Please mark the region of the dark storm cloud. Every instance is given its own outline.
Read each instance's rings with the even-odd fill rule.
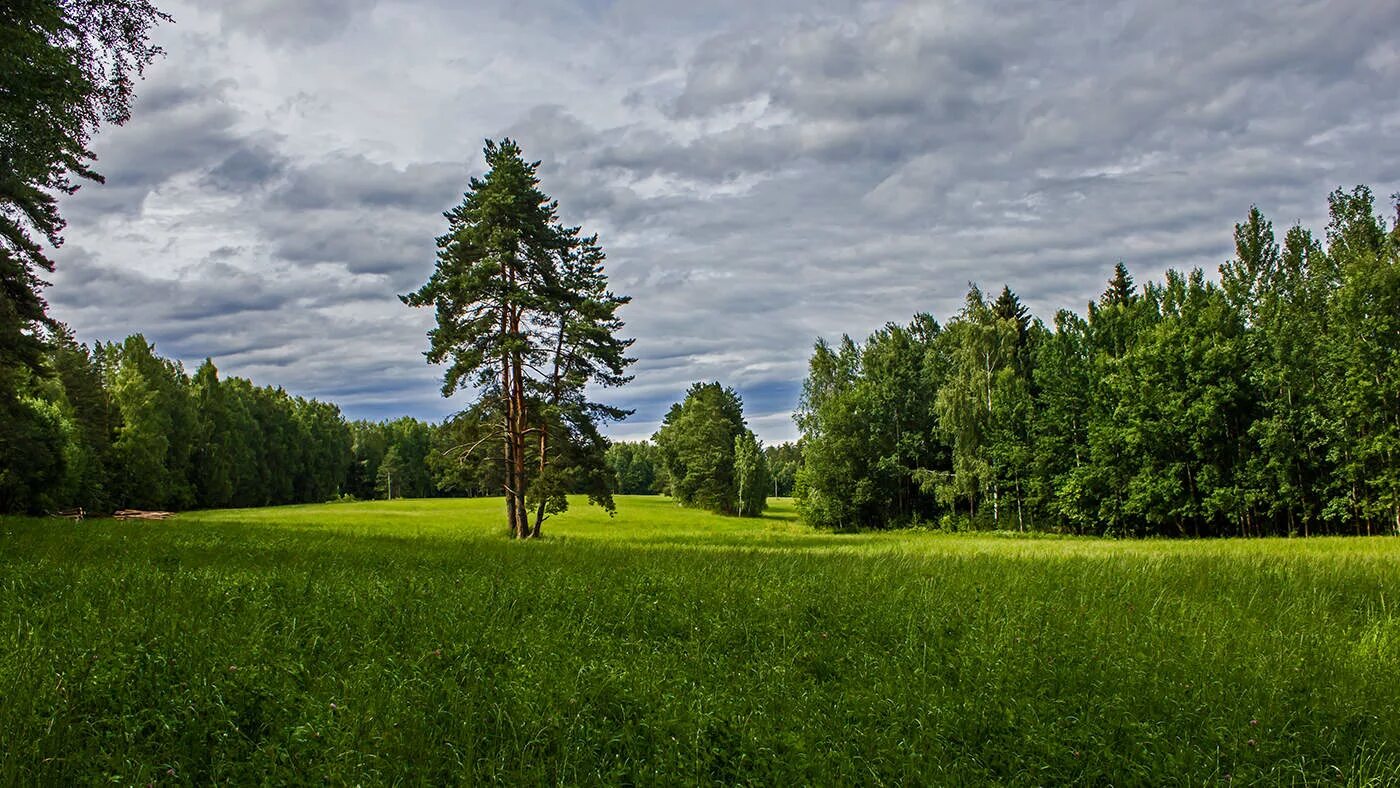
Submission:
[[[51,297],[60,316],[89,334],[144,329],[189,358],[223,354],[230,370],[340,401],[352,415],[445,414],[435,375],[420,356],[431,315],[402,308],[395,297],[428,276],[442,217],[480,168],[479,138],[506,134],[519,138],[566,221],[601,232],[614,288],[635,298],[624,311],[639,360],[635,382],[608,397],[638,414],[614,434],[643,437],[691,381],[720,379],[745,395],[751,423],[768,440],[794,435],[789,416],[814,338],[867,332],[926,310],[945,320],[959,308],[969,281],[993,291],[1008,282],[1043,319],[1093,299],[1119,259],[1143,281],[1171,266],[1213,268],[1231,254],[1230,226],[1256,203],[1282,227],[1297,220],[1321,227],[1327,190],[1366,181],[1382,196],[1400,187],[1400,5],[1393,2],[1095,3],[992,2],[599,2],[258,2],[173,10],[193,28],[144,88],[131,125],[96,141],[108,186],[86,188],[67,208],[85,257],[66,250]],[[510,42],[531,40],[529,58]]]

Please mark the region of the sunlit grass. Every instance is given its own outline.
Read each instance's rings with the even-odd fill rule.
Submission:
[[[545,524],[546,540],[524,544],[506,541],[500,501],[395,501],[185,514],[164,523],[0,521],[0,783],[163,782],[737,782],[777,784],[875,782],[1279,782],[1388,783],[1400,778],[1400,571],[1400,539],[1140,541],[903,533],[842,535],[811,532],[782,501],[761,521],[719,518],[656,498],[621,498],[616,518],[582,504]]]

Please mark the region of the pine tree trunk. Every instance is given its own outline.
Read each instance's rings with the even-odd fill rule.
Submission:
[[[525,433],[527,428],[527,418],[521,357],[517,352],[513,359],[515,414],[516,418],[514,427],[515,455],[514,460],[517,485],[515,489],[517,521],[515,527],[517,538],[529,538],[532,534],[529,521],[529,512],[526,497]],[[519,329],[519,319],[517,313],[513,327],[518,335]]]
[[[539,443],[539,456],[538,479],[543,482],[547,468],[547,451],[548,447],[547,430],[542,427],[540,432]],[[542,488],[536,510],[535,519],[531,536],[537,539],[541,534],[542,524],[545,514],[547,498]]]
[[[513,400],[510,396],[509,362],[503,357],[502,366],[502,394],[505,411],[502,424],[504,473],[503,478],[503,490],[506,501],[507,516],[511,537],[517,536],[516,525],[516,504],[515,493],[516,483],[514,459],[513,420]]]

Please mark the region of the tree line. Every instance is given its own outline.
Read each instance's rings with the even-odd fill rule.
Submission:
[[[606,461],[614,480],[614,491],[623,495],[671,494],[666,468],[660,455],[657,444],[644,441],[615,441],[608,448]],[[771,486],[769,492],[772,497],[792,497],[797,471],[801,464],[799,445],[793,441],[761,447]]]
[[[1218,284],[1198,269],[1138,287],[1120,262],[1102,295],[1083,314],[1061,309],[1049,327],[1030,315],[1009,287],[992,299],[973,285],[962,308],[945,326],[923,313],[906,325],[889,324],[864,341],[817,342],[796,416],[804,447],[795,496],[806,520],[826,528],[886,527],[912,524],[1142,536],[1365,534],[1400,530],[1400,219],[1388,227],[1367,187],[1330,194],[1330,220],[1321,239],[1295,225],[1278,242],[1271,224],[1256,207],[1234,230],[1236,256],[1220,267]]]
[[[717,382],[692,384],[683,400],[672,405],[652,441],[612,443],[605,458],[614,480],[614,489],[623,494],[667,494],[682,504],[725,514],[756,517],[765,510],[767,497],[792,496],[801,457],[799,445],[790,442],[765,447],[747,426],[739,393]]]
[[[212,360],[205,360],[191,376],[179,362],[159,356],[144,336],[134,335],[121,342],[79,344],[68,330],[61,330],[44,345],[37,373],[21,366],[5,369],[15,395],[0,401],[0,512],[42,512],[81,508],[96,513],[122,508],[173,509],[240,507],[328,501],[338,498],[390,498],[488,494],[492,489],[491,470],[461,462],[451,448],[478,431],[463,414],[437,424],[406,417],[388,421],[347,420],[334,404],[291,395],[279,387],[259,386],[242,377],[221,377]]]

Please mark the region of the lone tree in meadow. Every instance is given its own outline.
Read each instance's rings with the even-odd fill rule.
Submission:
[[[558,205],[539,189],[538,162],[526,163],[516,142],[487,140],[484,150],[488,171],[482,179],[472,178],[462,204],[445,214],[449,230],[437,239],[439,250],[435,271],[421,289],[400,298],[411,307],[434,306],[438,327],[429,331],[429,363],[447,363],[442,394],[471,389],[479,395],[471,410],[491,414],[494,427],[487,436],[500,439],[508,524],[514,538],[538,537],[545,518],[568,507],[565,492],[586,490],[592,502],[612,511],[611,476],[604,457],[609,442],[599,433],[599,423],[624,419],[630,412],[589,400],[587,386],[616,387],[630,380],[624,369],[634,361],[625,354],[633,340],[618,337],[623,325],[616,311],[631,299],[610,292],[603,266],[604,255],[595,235],[583,236],[580,227],[564,227],[558,220]],[[466,458],[487,438],[483,438],[459,453]]]

